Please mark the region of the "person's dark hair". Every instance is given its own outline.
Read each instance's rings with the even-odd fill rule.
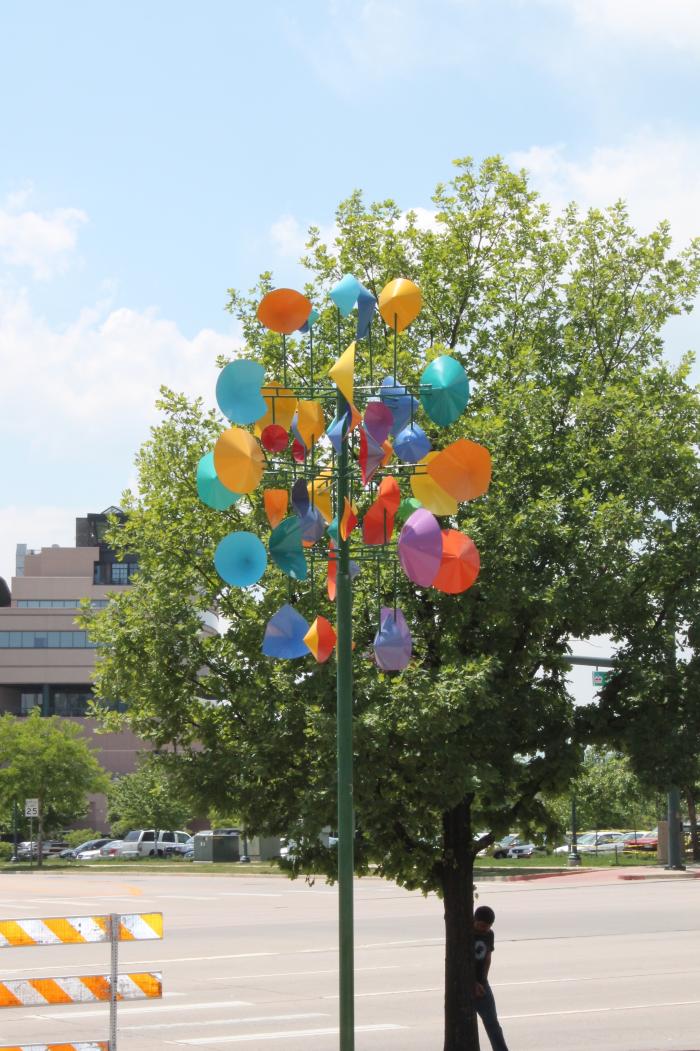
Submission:
[[[484,905],[477,907],[474,913],[474,919],[492,925],[495,920],[495,912],[491,907]]]

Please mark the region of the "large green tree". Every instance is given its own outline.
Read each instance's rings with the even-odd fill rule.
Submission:
[[[693,856],[700,861],[700,838],[697,825],[697,805],[700,794],[700,548],[700,496],[696,476],[696,450],[700,437],[696,418],[695,448],[689,450],[685,461],[677,464],[673,475],[678,492],[675,508],[664,508],[665,514],[652,521],[644,542],[638,545],[636,561],[627,577],[613,631],[622,643],[616,657],[614,674],[603,690],[599,709],[589,714],[599,736],[624,747],[640,780],[647,788],[663,793],[676,786],[682,792],[691,822]]]
[[[497,834],[546,819],[540,793],[562,790],[577,770],[590,720],[579,720],[566,682],[568,639],[607,631],[639,542],[662,503],[673,505],[675,461],[686,456],[698,400],[687,382],[687,362],[674,369],[662,357],[661,327],[670,316],[690,308],[700,273],[700,245],[673,256],[667,226],[641,236],[631,227],[624,204],[581,216],[573,206],[555,220],[521,174],[494,157],[478,168],[459,161],[454,179],[434,191],[435,223],[427,230],[390,200],[368,206],[356,192],[337,209],[337,241],[325,245],[312,229],[307,253],[308,291],[323,313],[314,330],[314,355],[319,377],[338,355],[335,313],[325,307],[328,289],[348,271],[376,293],[394,276],[410,277],[423,289],[424,311],[398,342],[399,379],[415,384],[427,360],[447,351],[462,360],[474,384],[469,409],[447,432],[431,433],[439,446],[462,435],[488,446],[494,462],[491,490],[443,523],[469,532],[481,552],[481,575],[469,592],[457,598],[414,587],[400,574],[397,598],[414,634],[414,660],[401,676],[381,675],[370,658],[378,601],[377,582],[361,574],[355,586],[354,733],[357,867],[443,896],[445,920],[445,1051],[479,1047],[472,1000],[471,904],[474,851]],[[141,572],[136,584],[93,620],[92,633],[102,645],[97,686],[100,696],[128,699],[132,725],[157,743],[178,742],[181,764],[205,800],[228,796],[250,830],[285,832],[303,845],[302,862],[333,873],[334,855],[318,845],[317,832],[334,821],[335,667],[268,661],[259,653],[264,624],[290,593],[288,582],[269,569],[264,591],[230,592],[213,572],[212,555],[218,539],[236,527],[267,533],[259,493],[222,515],[198,505],[193,487],[196,463],[222,430],[222,421],[185,396],[165,391],[162,421],[138,454],[139,490],[124,497],[129,522],[112,535],[113,542],[139,554]],[[268,273],[248,296],[232,292],[229,307],[241,323],[248,356],[264,361],[269,377],[279,378],[279,338],[260,329],[254,308],[273,280]],[[316,588],[290,594],[305,615],[330,614],[317,568]],[[374,380],[389,374],[391,352],[386,330],[374,322]],[[199,615],[208,608],[217,608],[228,627],[218,638],[204,636]],[[289,340],[291,370],[309,368],[305,343]],[[340,325],[340,349],[354,338],[349,321]],[[380,581],[380,595],[391,596],[391,571]],[[472,830],[485,828],[491,835],[475,845]]]
[[[39,802],[39,816],[37,821],[38,863],[42,864],[42,843],[45,833],[58,830],[86,813],[89,793],[105,792],[109,780],[77,724],[57,717],[42,718],[36,709],[25,719],[19,719],[9,714],[0,716],[0,804],[8,810],[16,800],[21,806],[26,798],[36,798]]]
[[[192,819],[192,803],[191,794],[182,791],[182,787],[170,773],[166,764],[159,756],[149,756],[143,759],[135,772],[113,779],[108,790],[108,816],[114,836],[121,836],[131,828],[185,829]]]
[[[563,832],[571,827],[572,795],[577,801],[577,829],[607,829],[636,830],[649,829],[656,824],[660,803],[659,793],[644,787],[634,772],[628,757],[619,753],[593,747],[587,747],[582,766],[567,792],[544,800],[548,810]]]

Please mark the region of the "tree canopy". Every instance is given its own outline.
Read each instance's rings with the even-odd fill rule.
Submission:
[[[184,794],[159,756],[150,756],[143,760],[136,772],[112,779],[108,792],[108,816],[113,834],[119,837],[132,828],[185,829],[192,819],[192,798]]]
[[[37,840],[41,843],[44,832],[54,832],[87,813],[88,794],[106,791],[108,778],[77,724],[58,717],[43,718],[36,709],[25,719],[18,719],[10,714],[0,715],[0,804],[8,814],[16,800],[22,812],[25,798],[37,798],[39,802],[39,818],[37,822]]]
[[[571,828],[572,796],[576,798],[578,831],[599,829],[648,830],[657,824],[660,801],[659,793],[644,788],[632,769],[629,758],[618,753],[589,746],[585,752],[582,767],[566,793],[545,800],[547,807],[563,832]]]
[[[322,314],[313,331],[316,368],[322,376],[338,355],[335,312],[325,308],[329,288],[345,273],[353,273],[376,295],[396,275],[413,279],[423,291],[424,309],[398,343],[399,379],[411,385],[433,357],[448,351],[464,364],[473,386],[469,408],[439,441],[468,437],[488,447],[494,463],[489,493],[442,523],[469,533],[481,553],[481,574],[472,588],[458,598],[414,587],[400,575],[397,598],[414,635],[414,659],[403,675],[381,675],[369,657],[380,597],[393,593],[390,570],[379,582],[359,576],[355,584],[354,734],[357,867],[444,896],[446,924],[446,1051],[476,1046],[468,995],[473,828],[489,828],[492,836],[548,820],[541,793],[562,791],[577,771],[594,720],[579,715],[566,683],[568,639],[622,629],[628,581],[661,516],[674,517],[681,488],[698,482],[693,446],[698,418],[697,393],[688,385],[689,359],[674,367],[662,356],[661,328],[670,316],[690,309],[700,275],[700,243],[674,255],[667,224],[641,236],[632,227],[623,203],[581,215],[573,205],[554,219],[525,177],[494,157],[477,169],[468,159],[434,192],[434,221],[428,229],[390,200],[367,205],[359,191],[338,206],[334,244],[311,229],[307,253],[308,293]],[[112,531],[112,543],[139,554],[140,574],[133,587],[91,619],[92,636],[99,642],[98,696],[128,699],[134,729],[158,743],[177,742],[180,766],[206,802],[228,797],[251,831],[283,832],[306,846],[302,859],[333,873],[334,855],[319,846],[316,833],[334,820],[335,670],[333,664],[310,667],[263,658],[260,649],[265,622],[288,597],[308,616],[329,612],[319,578],[310,595],[269,569],[260,589],[233,593],[216,577],[211,558],[218,539],[237,526],[267,535],[261,498],[255,494],[222,515],[198,504],[194,484],[196,464],[222,430],[222,420],[185,395],[164,390],[160,406],[164,416],[138,454],[139,492],[125,494],[126,525]],[[229,308],[242,324],[246,356],[262,361],[270,378],[279,370],[279,339],[259,326],[254,309],[273,281],[267,273],[247,296],[231,291]],[[375,381],[390,373],[388,332],[374,321]],[[202,634],[200,616],[215,608],[228,626],[219,637]],[[302,339],[287,342],[291,370],[309,366]],[[341,322],[341,350],[354,338],[348,322]]]

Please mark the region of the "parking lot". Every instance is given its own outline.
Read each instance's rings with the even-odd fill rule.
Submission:
[[[164,1000],[125,1004],[119,1008],[119,1047],[125,1051],[152,1051],[166,1047],[224,1049],[240,1044],[250,1048],[277,1046],[287,1051],[331,1051],[337,1047],[337,969],[336,890],[320,881],[312,886],[278,877],[107,871],[0,875],[2,919],[161,910],[165,918],[165,940],[121,945],[121,970],[162,970]],[[628,879],[613,871],[590,871],[541,879],[482,883],[478,899],[496,908],[496,948],[491,977],[510,1051],[659,1051],[700,1049],[700,880],[646,873],[646,878]],[[356,885],[356,1011],[358,1051],[436,1051],[442,1047],[443,930],[441,902],[372,878]],[[105,1005],[5,1009],[1,1015],[3,1044],[108,1038]],[[3,979],[108,972],[109,948],[105,944],[4,950]]]

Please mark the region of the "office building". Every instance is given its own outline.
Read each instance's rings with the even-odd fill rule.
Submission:
[[[97,722],[86,714],[91,695],[96,650],[75,620],[80,601],[86,599],[96,608],[107,604],[110,594],[125,590],[137,568],[136,559],[128,556],[121,561],[104,541],[108,514],[122,515],[120,509],[111,507],[103,512],[76,519],[76,547],[53,546],[30,552],[24,543],[17,546],[16,573],[9,588],[0,580],[0,712],[22,717],[38,707],[45,716],[55,715],[77,721],[96,750],[101,763],[109,773],[123,774],[134,771],[138,752],[147,746],[131,732],[96,734]],[[83,824],[98,829],[106,828],[105,798],[95,797]]]

